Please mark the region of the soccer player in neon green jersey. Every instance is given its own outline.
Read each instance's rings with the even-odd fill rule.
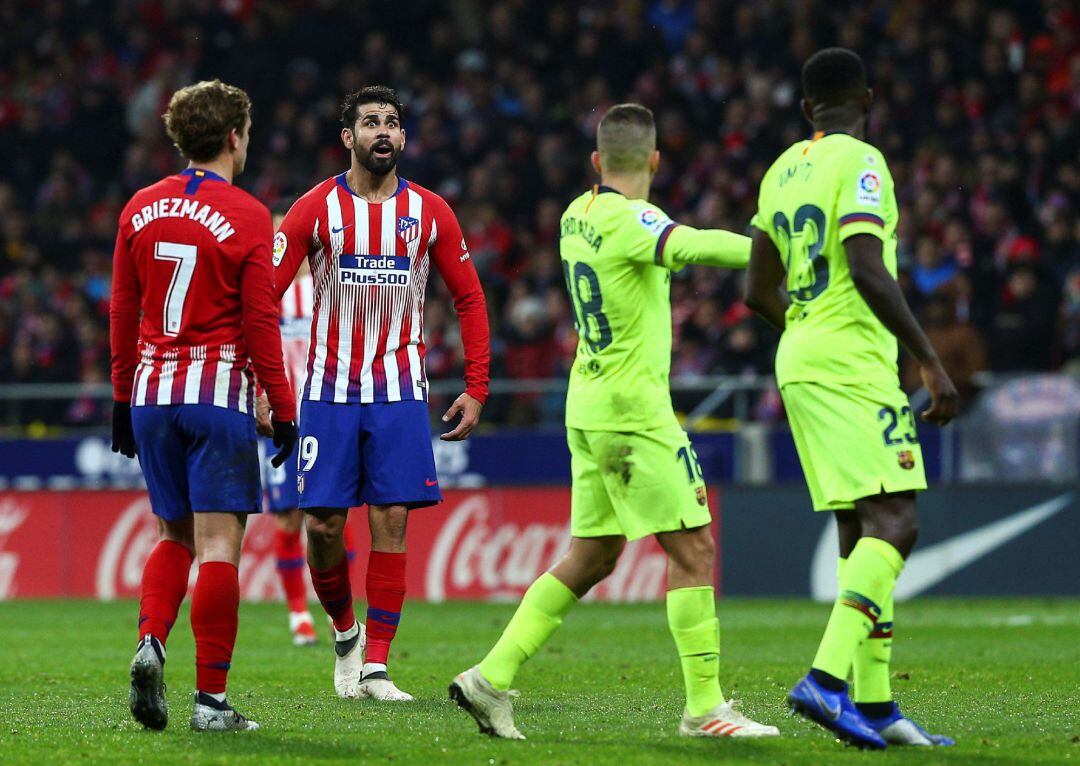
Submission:
[[[888,744],[952,745],[947,737],[930,734],[902,715],[892,699],[889,681],[894,584],[917,537],[916,492],[927,488],[911,405],[897,383],[897,339],[917,359],[932,402],[923,419],[944,426],[956,413],[957,392],[907,305],[895,279],[897,207],[891,175],[880,150],[862,140],[871,97],[861,59],[848,49],[832,48],[815,53],[803,66],[803,109],[814,130],[813,138],[793,144],[772,166],[762,179],[747,285],[747,303],[782,332],[774,368],[815,510],[834,512],[839,529],[839,594],[810,672],[788,695],[791,708],[860,747],[883,748]],[[846,680],[853,669],[855,705],[848,696]]]
[[[653,113],[638,104],[612,106],[600,121],[592,161],[602,183],[571,202],[561,219],[560,253],[580,338],[567,394],[566,416],[572,475],[570,550],[563,559],[531,585],[502,636],[481,663],[454,678],[450,696],[473,715],[483,732],[499,737],[523,738],[514,724],[508,690],[519,667],[547,641],[580,598],[612,572],[626,541],[654,534],[668,557],[667,613],[686,684],[686,708],[678,731],[687,736],[776,736],[778,729],[751,721],[725,701],[718,680],[719,633],[714,596],[715,547],[705,489],[693,447],[674,416],[668,383],[671,354],[670,272],[690,263],[744,269],[749,257],[750,239],[730,232],[677,225],[646,199],[659,162]]]

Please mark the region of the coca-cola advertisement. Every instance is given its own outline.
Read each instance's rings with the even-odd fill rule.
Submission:
[[[0,492],[0,599],[47,597],[129,598],[137,596],[143,564],[157,538],[157,524],[145,493],[138,491]],[[565,552],[569,538],[569,489],[563,488],[450,490],[441,505],[412,512],[409,527],[408,589],[412,597],[433,601],[460,599],[514,600]],[[662,599],[665,591],[665,557],[656,542],[651,538],[628,544],[615,573],[591,593],[589,599],[609,601],[645,601]],[[240,569],[241,596],[249,601],[281,598],[273,550],[274,521],[267,513],[249,520]],[[362,593],[364,560],[368,544],[366,508],[357,508],[350,515],[360,556],[354,571],[356,591]]]

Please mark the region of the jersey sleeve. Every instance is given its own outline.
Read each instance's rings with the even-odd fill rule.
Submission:
[[[751,241],[747,236],[719,229],[699,229],[683,225],[675,225],[669,230],[667,240],[660,250],[661,264],[674,271],[681,269],[685,265],[693,264],[734,269],[745,269],[749,261]]]
[[[449,206],[440,197],[434,205],[435,241],[428,253],[450,291],[459,320],[461,336],[464,349],[466,393],[482,403],[486,401],[488,390],[490,355],[490,337],[485,297],[458,221]]]
[[[619,223],[618,235],[623,238],[623,249],[629,259],[641,263],[650,263],[661,266],[665,265],[664,255],[670,234],[679,225],[658,207],[645,203],[636,205],[632,204],[627,210],[627,219]]]
[[[294,420],[296,416],[296,405],[284,368],[279,319],[279,297],[275,291],[271,251],[272,226],[268,210],[261,207],[250,215],[252,219],[245,233],[251,239],[243,244],[247,251],[244,255],[241,269],[240,282],[244,339],[260,388],[265,390],[276,420]]]
[[[849,160],[843,164],[840,176],[837,180],[836,212],[838,224],[838,234],[840,242],[857,234],[867,234],[886,240],[886,220],[888,212],[896,206],[893,180],[881,153],[871,147],[860,147],[860,151],[853,151]]]
[[[745,236],[718,229],[699,229],[677,223],[656,206],[645,204],[630,207],[631,220],[624,222],[620,235],[627,232],[626,251],[631,260],[660,266],[676,271],[690,264],[732,268],[745,268],[749,260],[750,240]]]
[[[111,373],[114,401],[130,402],[138,356],[138,345],[141,315],[141,291],[134,260],[122,222],[127,218],[122,214],[114,251],[112,286],[110,300],[110,323]]]
[[[305,195],[295,202],[286,214],[273,240],[272,257],[274,285],[279,301],[292,284],[301,263],[309,254],[313,245],[318,218],[317,209],[309,195]]]

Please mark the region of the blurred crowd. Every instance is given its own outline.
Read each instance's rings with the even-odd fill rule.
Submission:
[[[407,146],[400,173],[448,197],[461,222],[488,296],[493,334],[493,377],[539,378],[565,375],[576,341],[557,252],[558,220],[564,204],[595,181],[587,161],[598,117],[615,102],[638,100],[656,112],[662,161],[653,199],[677,220],[697,226],[747,230],[762,173],[783,148],[809,133],[798,109],[800,63],[818,47],[840,44],[865,56],[876,96],[868,136],[888,158],[901,205],[900,256],[903,286],[962,390],[970,396],[978,371],[1048,370],[1080,364],[1080,143],[1080,10],[1075,2],[964,0],[698,0],[413,0],[393,5],[355,0],[0,0],[0,345],[0,383],[108,380],[107,312],[113,239],[119,209],[134,190],[182,167],[159,118],[173,90],[198,79],[217,77],[247,89],[256,104],[249,164],[239,183],[270,206],[286,205],[318,181],[347,167],[338,118],[342,94],[372,82],[396,86],[406,105]],[[739,302],[741,275],[699,268],[672,279],[675,338],[673,377],[770,372],[776,337]],[[446,287],[434,278],[427,308],[428,368],[433,380],[459,375],[463,359]],[[559,403],[523,397],[498,417],[530,423]],[[66,422],[93,422],[102,417],[92,400],[64,404]],[[757,415],[775,415],[775,397],[763,397]],[[917,371],[904,369],[905,385],[917,386]]]

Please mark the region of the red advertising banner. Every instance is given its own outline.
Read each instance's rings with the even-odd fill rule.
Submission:
[[[157,525],[145,493],[133,491],[0,492],[0,599],[56,597],[130,598],[138,595],[143,563],[157,540]],[[489,489],[447,491],[444,504],[412,513],[409,525],[408,591],[411,597],[434,601],[457,599],[517,599],[530,583],[564,554],[569,540],[569,490],[565,488]],[[664,597],[666,560],[658,545],[650,538],[628,544],[615,573],[590,594],[591,599],[613,601],[655,601]],[[242,597],[248,600],[281,599],[273,549],[274,522],[269,514],[260,514],[249,521],[240,569]],[[368,542],[366,508],[350,513],[359,555],[354,573],[356,593],[361,594]]]

